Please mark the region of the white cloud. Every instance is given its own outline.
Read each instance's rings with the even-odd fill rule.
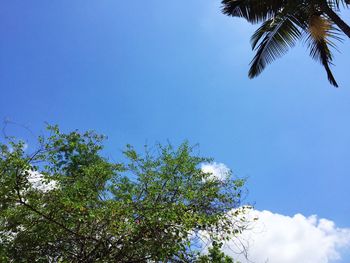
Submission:
[[[208,178],[217,179],[223,181],[229,176],[231,172],[229,168],[224,164],[222,163],[218,163],[215,162],[207,164],[202,164],[201,169],[204,173],[207,173],[212,175],[213,176]]]
[[[258,217],[258,219],[251,228],[243,233],[238,242],[237,239],[231,241],[226,244],[224,248],[225,253],[234,257],[244,263],[252,262],[257,263],[294,263],[298,262],[303,263],[329,263],[341,259],[341,250],[350,249],[350,228],[338,228],[333,221],[326,219],[318,219],[315,215],[308,217],[298,214],[292,217],[266,211],[260,211],[254,210],[249,214],[249,218]],[[247,246],[248,252],[248,261],[241,255],[235,254],[243,245]]]
[[[270,212],[247,209],[248,214],[244,215],[248,220],[249,229],[245,230],[243,234],[227,243],[224,248],[224,252],[245,263],[329,263],[334,262],[341,259],[341,254],[346,251],[350,252],[350,228],[339,228],[333,221],[323,218],[319,218],[315,215],[307,217],[301,214],[297,214],[293,216],[288,216]],[[213,162],[208,164],[203,164],[201,168],[203,172],[211,174],[212,179],[224,180],[230,175],[231,171],[225,164]],[[248,256],[248,260],[238,253],[242,251],[244,246],[247,250]],[[257,217],[259,220],[252,220]]]
[[[53,180],[51,180],[45,179],[43,175],[37,172],[30,172],[29,176],[28,177],[28,181],[34,189],[44,192],[50,191],[58,187],[57,182]]]

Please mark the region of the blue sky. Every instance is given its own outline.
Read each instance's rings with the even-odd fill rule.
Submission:
[[[126,142],[138,146],[148,143],[172,141],[177,144],[187,138],[191,143],[199,143],[201,153],[229,166],[237,176],[248,178],[249,201],[255,203],[256,208],[290,216],[300,213],[306,216],[315,214],[333,221],[340,227],[349,227],[350,173],[350,79],[349,74],[350,42],[346,39],[339,47],[340,52],[335,52],[334,72],[341,88],[337,89],[329,85],[323,68],[309,57],[305,45],[299,45],[281,59],[270,65],[260,77],[250,81],[247,76],[248,65],[253,55],[248,41],[254,28],[241,20],[229,18],[220,14],[220,1],[170,1],[150,0],[146,3],[138,1],[93,0],[30,1],[4,0],[0,2],[0,85],[2,93],[0,100],[0,118],[20,123],[30,128],[34,134],[41,134],[46,122],[60,125],[65,131],[93,129],[108,136],[107,153],[117,157]],[[12,127],[12,132],[23,137],[33,136],[23,129]]]

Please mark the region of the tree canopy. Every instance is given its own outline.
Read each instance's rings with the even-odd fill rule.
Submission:
[[[342,8],[347,9],[350,5],[349,0],[222,0],[224,14],[235,17],[241,17],[253,24],[262,23],[251,38],[252,49],[257,51],[251,63],[248,77],[253,78],[257,76],[264,70],[266,66],[277,58],[285,54],[299,40],[304,40],[307,44],[311,57],[322,64],[326,71],[329,82],[334,86],[339,87],[330,68],[333,58],[331,49],[336,47],[334,40],[341,40],[341,35],[344,34],[350,38],[350,27],[342,20],[338,14]]]
[[[186,142],[177,147],[157,145],[151,148],[145,147],[144,153],[139,153],[129,144],[124,151],[125,161],[115,163],[103,155],[103,137],[93,132],[80,133],[76,131],[68,133],[62,133],[57,126],[49,126],[49,136],[39,138],[39,149],[33,153],[26,152],[22,141],[11,140],[0,145],[0,262],[193,262],[199,259],[196,243],[201,243],[201,233],[205,233],[212,240],[221,240],[232,237],[242,230],[226,212],[239,207],[244,180],[232,178],[230,173],[223,179],[214,178],[212,174],[204,173],[199,166],[203,163],[211,163],[212,159],[198,156],[193,153],[193,148]],[[236,215],[242,211],[237,209]]]
[[[208,251],[209,252],[208,254],[199,256],[199,257],[196,263],[234,263],[234,260],[230,257],[226,255],[220,250],[221,246],[222,245],[214,242],[212,243],[214,243],[212,247],[210,247]],[[235,262],[238,263],[240,262]]]

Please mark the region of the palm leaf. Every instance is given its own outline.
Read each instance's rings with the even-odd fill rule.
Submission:
[[[312,39],[311,38],[309,46],[310,50],[310,56],[314,59],[320,62],[324,67],[327,73],[327,76],[330,83],[336,87],[338,87],[338,85],[336,81],[330,68],[331,60],[332,62],[332,57],[328,46],[326,42],[327,41],[322,40]]]
[[[223,7],[222,10],[223,13],[229,16],[237,17],[241,17],[245,18],[249,22],[255,24],[266,20],[272,18],[283,6],[284,1],[278,0],[222,0]]]
[[[308,44],[308,48],[310,49],[310,56],[314,59],[322,64],[326,71],[329,82],[336,87],[338,87],[337,83],[330,68],[332,61],[333,57],[329,47],[335,47],[334,43],[330,40],[331,38],[339,40],[338,31],[333,26],[330,21],[323,17],[319,16],[315,16],[310,19],[310,24],[307,32],[307,36],[306,40]],[[313,25],[313,23],[318,23],[318,25]],[[314,28],[318,29],[315,33]]]
[[[327,0],[326,2],[329,6],[330,7],[336,11],[339,11],[341,7],[346,8],[348,8],[350,4],[350,0]]]
[[[256,54],[250,64],[249,77],[253,78],[260,74],[269,63],[273,62],[277,58],[285,54],[289,49],[289,48],[294,46],[296,41],[302,36],[300,31],[294,22],[294,17],[286,15],[285,16],[277,17],[273,19],[270,19],[263,23],[261,27],[254,33],[251,39],[252,46],[255,51],[256,49]]]

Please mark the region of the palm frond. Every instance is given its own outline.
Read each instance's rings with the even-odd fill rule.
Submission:
[[[335,47],[334,43],[330,40],[333,38],[339,40],[337,29],[334,28],[330,21],[325,18],[320,16],[310,18],[310,23],[309,28],[307,32],[307,36],[306,40],[308,44],[308,48],[310,49],[310,56],[315,60],[321,63],[326,70],[327,76],[329,81],[333,86],[338,87],[337,83],[330,68],[330,64],[331,66],[333,57],[331,52],[330,47]],[[317,23],[317,25],[314,24]]]
[[[249,77],[253,78],[260,74],[269,63],[273,62],[277,58],[285,54],[289,49],[289,48],[294,46],[297,40],[301,39],[301,33],[300,31],[293,21],[295,19],[290,16],[284,16],[280,17],[277,17],[273,19],[270,19],[263,23],[261,27],[254,33],[251,39],[252,47],[257,52],[250,64]]]
[[[297,40],[306,37],[311,56],[322,64],[327,72],[328,78],[332,85],[337,86],[335,79],[331,71],[330,66],[332,63],[332,55],[330,49],[336,49],[336,45],[333,40],[342,40],[341,35],[343,33],[350,37],[350,27],[336,14],[343,8],[350,8],[350,0],[221,0],[222,6],[222,12],[228,16],[245,18],[249,23],[262,23],[262,25],[256,30],[251,39],[252,48],[256,53],[250,64],[249,77],[253,78],[259,75],[265,68],[269,64],[286,53],[290,48],[294,46]]]
[[[222,11],[223,13],[229,16],[237,17],[241,17],[245,18],[249,22],[255,24],[264,21],[273,17],[283,6],[284,1],[278,0],[222,0],[222,6],[223,4]]]
[[[350,5],[350,0],[326,0],[326,5],[327,3],[329,7],[336,11],[339,11],[341,7],[346,8],[348,8]]]
[[[313,39],[310,42],[309,46],[310,50],[310,56],[314,59],[320,62],[324,67],[327,73],[327,76],[329,81],[333,86],[338,87],[338,85],[336,81],[330,68],[331,60],[332,62],[332,57],[328,46],[325,40],[321,40]]]

